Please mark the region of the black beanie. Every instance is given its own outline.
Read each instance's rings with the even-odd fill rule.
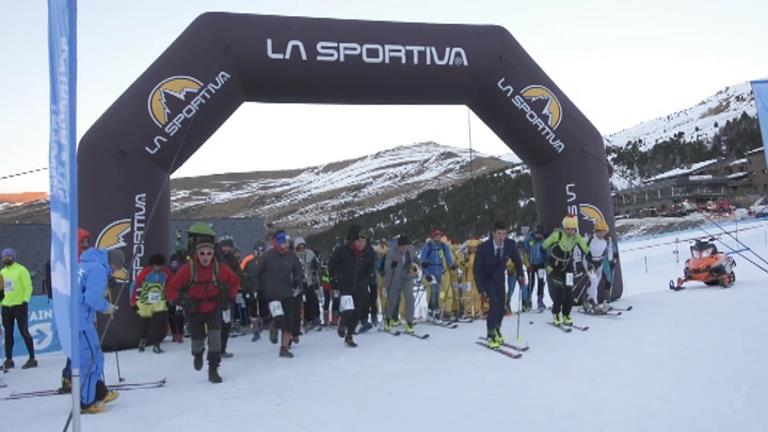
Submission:
[[[398,246],[403,246],[410,245],[411,243],[409,238],[405,235],[401,235],[398,239],[397,242]]]
[[[351,241],[355,241],[362,238],[364,239],[368,237],[362,229],[360,225],[355,224],[350,226],[348,231],[347,240]]]

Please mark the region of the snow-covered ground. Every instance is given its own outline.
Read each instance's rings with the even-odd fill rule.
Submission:
[[[516,361],[474,345],[476,337],[484,334],[484,322],[467,323],[454,330],[418,325],[419,331],[432,334],[426,341],[374,332],[356,337],[361,347],[348,350],[333,332],[314,333],[302,338],[291,361],[277,358],[277,348],[264,339],[255,343],[243,337],[230,340],[234,359],[225,360],[221,369],[225,382],[219,385],[208,384],[206,371],[194,372],[187,344],[165,344],[168,353],[159,355],[126,351],[120,353],[121,374],[130,382],[168,377],[167,388],[122,393],[106,414],[83,417],[83,431],[200,431],[223,430],[309,431],[346,428],[368,432],[402,430],[471,431],[475,430],[566,431],[763,431],[768,429],[764,413],[768,395],[768,374],[763,363],[768,353],[765,341],[768,316],[764,310],[767,275],[737,256],[737,284],[729,289],[694,286],[678,293],[667,290],[667,282],[681,274],[688,245],[680,243],[680,263],[675,263],[674,238],[685,239],[701,234],[699,230],[622,242],[626,297],[617,303],[635,308],[619,318],[594,317],[573,313],[577,323],[591,326],[590,331],[565,334],[547,325],[548,314],[523,314],[519,330],[532,349]],[[70,398],[58,396],[16,401],[0,401],[0,423],[6,431],[60,431],[67,415]],[[41,356],[38,370],[14,370],[2,377],[10,385],[0,393],[56,387],[63,362],[61,355]],[[768,225],[765,221],[739,222],[739,238],[764,256],[768,254]],[[115,354],[107,353],[107,383],[116,383]],[[515,336],[516,318],[505,318],[504,332],[508,339]]]

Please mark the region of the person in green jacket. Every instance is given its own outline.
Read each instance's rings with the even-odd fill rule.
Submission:
[[[578,218],[574,215],[567,215],[562,222],[562,229],[556,228],[552,233],[542,244],[543,248],[548,252],[547,270],[549,293],[553,303],[552,310],[554,324],[558,326],[562,325],[574,325],[570,315],[573,304],[573,291],[575,272],[574,250],[577,246],[585,256],[590,252],[586,240],[578,232]]]
[[[27,348],[29,358],[22,368],[24,369],[37,367],[34,351],[33,340],[28,329],[28,303],[32,294],[32,285],[30,273],[24,266],[15,262],[17,253],[11,248],[5,248],[0,253],[4,266],[0,272],[4,281],[3,291],[4,295],[2,302],[2,323],[5,335],[5,360],[3,364],[4,369],[7,370],[15,366],[12,357],[14,341],[13,332],[14,323],[16,323]]]

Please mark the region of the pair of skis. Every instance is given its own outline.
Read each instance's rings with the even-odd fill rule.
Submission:
[[[570,333],[573,330],[585,331],[589,330],[590,326],[581,326],[574,324],[570,325],[560,324],[559,325],[554,323],[553,321],[549,321],[548,323],[556,328],[560,329],[561,330],[566,333]]]
[[[133,383],[121,383],[108,386],[109,390],[125,391],[149,389],[159,388],[164,387],[167,381],[165,377],[162,379],[157,381],[153,381]],[[49,390],[44,390],[18,393],[13,392],[2,400],[14,400],[38,397],[54,396],[59,395],[70,394],[69,392],[65,392],[60,389],[51,389]]]
[[[393,329],[391,330],[382,330],[382,332],[389,334],[393,336],[398,336],[402,334],[403,334],[423,340],[428,338],[429,334],[410,333],[408,332]]]
[[[621,316],[623,312],[627,312],[632,310],[632,305],[625,308],[615,307],[609,305],[607,310],[599,312],[588,312],[583,306],[578,309],[579,312],[587,315],[598,316],[616,317]]]
[[[487,338],[482,337],[478,337],[478,339],[475,343],[478,345],[506,356],[513,359],[518,359],[522,357],[522,353],[528,351],[530,347],[526,345],[527,346],[522,347],[512,344],[505,342],[501,344],[501,347],[492,347],[488,342]]]

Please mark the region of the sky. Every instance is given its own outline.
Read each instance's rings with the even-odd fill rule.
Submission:
[[[90,0],[78,1],[78,140],[121,93],[143,72],[198,14],[208,11],[438,23],[495,24],[506,27],[534,59],[604,135],[691,106],[728,85],[768,76],[767,1],[578,1],[522,1],[508,0],[438,1],[392,0],[384,2],[364,1],[179,0],[119,2]],[[401,145],[427,141],[467,148],[471,139],[474,150],[489,154],[505,154],[510,151],[480,120],[462,106],[366,106],[288,105],[245,103],[173,177],[215,173],[298,168],[366,155]],[[49,138],[49,87],[47,41],[47,2],[42,0],[0,0],[0,35],[2,58],[0,65],[0,92],[7,102],[0,106],[0,177],[47,166]],[[47,172],[0,180],[0,192],[48,191]],[[341,116],[352,126],[341,130],[332,125]],[[304,127],[293,126],[298,118]]]

